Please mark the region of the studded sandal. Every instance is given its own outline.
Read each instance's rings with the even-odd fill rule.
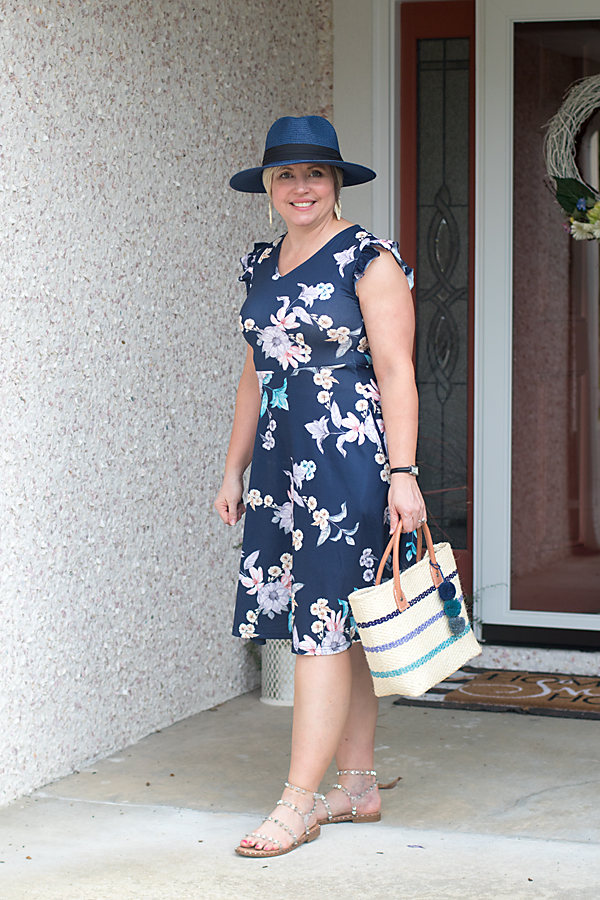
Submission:
[[[399,781],[400,777],[387,784],[378,784],[375,770],[338,770],[336,776],[351,775],[373,776],[373,784],[360,794],[353,794],[343,785],[336,783],[333,788],[341,791],[347,795],[351,804],[351,813],[334,815],[324,794],[317,795],[317,799],[322,801],[327,812],[327,818],[318,820],[319,825],[342,823],[343,822],[363,823],[378,822],[381,818],[381,812],[358,815],[357,806],[358,801],[375,789],[383,790],[392,789]]]
[[[237,854],[247,857],[262,858],[280,856],[292,851],[302,844],[315,840],[320,834],[320,824],[316,823],[309,827],[308,822],[316,807],[316,801],[322,796],[315,792],[311,792],[285,781],[285,787],[304,795],[312,793],[313,797],[313,805],[309,812],[305,814],[295,805],[281,798],[276,804],[289,808],[301,818],[304,826],[304,833],[299,836],[286,824],[273,816],[269,816],[263,821],[270,821],[289,834],[293,839],[293,843],[285,848],[278,839],[256,832],[248,833],[245,838],[256,838],[277,845],[277,849],[273,850],[258,849],[254,847],[244,847],[240,844],[235,850]]]

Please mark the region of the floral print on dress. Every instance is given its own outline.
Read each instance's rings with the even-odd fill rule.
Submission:
[[[239,635],[244,638],[253,638],[256,633],[256,625],[261,615],[271,620],[286,611],[294,601],[295,593],[303,588],[303,584],[295,582],[291,573],[293,562],[292,554],[282,554],[280,560],[281,566],[275,565],[269,567],[266,579],[263,574],[263,568],[255,565],[260,554],[258,550],[249,555],[243,562],[242,570],[239,575],[239,580],[249,596],[256,595],[256,607],[246,610],[245,622],[240,623],[238,631]]]
[[[336,235],[310,259],[284,276],[278,266],[281,238],[271,244],[259,244],[242,260],[247,298],[240,315],[240,328],[253,351],[260,392],[260,412],[251,468],[233,634],[260,642],[272,638],[290,638],[293,653],[326,656],[347,649],[358,636],[351,608],[352,591],[374,581],[375,571],[389,537],[387,498],[390,476],[380,396],[355,286],[370,263],[384,250],[392,253],[410,280],[411,273],[392,242],[381,241],[356,225]],[[401,542],[402,568],[414,560],[413,537],[403,534]]]
[[[354,261],[356,249],[356,245],[344,250],[339,253],[335,253],[334,257],[338,266],[339,273],[341,277],[344,277],[344,271],[347,265]]]
[[[340,652],[349,648],[356,633],[356,625],[349,612],[349,604],[345,601],[340,602],[341,609],[336,612],[329,607],[327,599],[321,598],[315,603],[311,605],[311,613],[315,618],[311,626],[312,635],[305,634],[301,642],[296,626],[294,627],[292,638],[294,651],[310,655],[330,655]]]
[[[365,548],[362,553],[359,562],[360,565],[365,567],[363,574],[364,581],[368,582],[372,582],[375,577],[374,566],[375,568],[376,559],[373,555],[371,548]]]

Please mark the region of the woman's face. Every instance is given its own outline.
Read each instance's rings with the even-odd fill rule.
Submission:
[[[327,221],[334,216],[335,189],[332,171],[329,165],[301,163],[283,167],[275,174],[272,184],[272,201],[275,208],[287,224],[299,227],[312,225]]]

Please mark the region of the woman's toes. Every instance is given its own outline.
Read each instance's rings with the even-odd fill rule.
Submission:
[[[240,845],[248,849],[252,848],[257,849],[263,849],[261,842],[258,838],[250,837],[251,836],[244,838],[240,841]]]

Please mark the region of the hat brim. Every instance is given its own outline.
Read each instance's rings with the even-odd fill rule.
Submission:
[[[354,186],[368,182],[376,178],[376,172],[364,166],[339,160],[307,159],[292,159],[282,161],[265,166],[257,167],[241,171],[231,178],[229,184],[235,191],[254,193],[266,193],[262,178],[264,169],[299,164],[314,164],[336,166],[344,171],[343,187]]]

